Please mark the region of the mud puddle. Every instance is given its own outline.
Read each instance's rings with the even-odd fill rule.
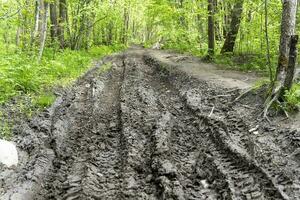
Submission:
[[[187,199],[300,199],[299,168],[299,161],[296,153],[299,149],[300,133],[291,129],[281,129],[255,118],[255,109],[248,109],[254,105],[247,101],[247,107],[240,106],[246,104],[244,99],[233,104],[232,100],[239,95],[239,88],[222,87],[211,80],[195,78],[179,68],[168,63],[163,63],[154,53],[141,50],[129,50],[123,54],[107,57],[85,75],[79,79],[75,85],[57,100],[52,107],[29,123],[24,123],[19,129],[19,134],[16,139],[21,155],[20,165],[14,169],[6,169],[0,166],[0,199],[70,199],[147,199],[151,200],[172,199],[182,200]]]

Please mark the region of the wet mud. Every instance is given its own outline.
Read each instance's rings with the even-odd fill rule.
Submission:
[[[124,199],[165,200],[175,199],[179,200],[214,199],[300,199],[299,169],[300,159],[298,152],[300,147],[300,133],[296,130],[279,128],[274,124],[269,124],[257,118],[255,104],[243,99],[237,102],[232,102],[239,94],[240,89],[225,87],[217,83],[195,78],[169,63],[164,63],[155,57],[155,53],[144,50],[129,50],[124,53],[107,57],[100,62],[57,99],[53,106],[29,122],[18,126],[18,136],[14,139],[20,150],[20,166],[10,170],[0,165],[0,199],[19,199],[23,200],[40,199],[59,199],[63,200],[82,199]],[[242,106],[247,101],[247,107]]]

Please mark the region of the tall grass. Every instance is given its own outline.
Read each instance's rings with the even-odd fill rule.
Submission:
[[[39,64],[37,61],[37,57],[29,53],[31,52],[16,52],[12,49],[11,51],[0,51],[0,138],[4,138],[9,139],[12,135],[12,127],[15,122],[25,117],[27,118],[32,116],[36,112],[49,106],[55,101],[56,97],[53,92],[53,88],[69,85],[81,75],[87,71],[91,66],[92,60],[99,59],[104,56],[120,50],[124,48],[124,46],[97,46],[99,47],[94,47],[88,51],[74,51],[67,49],[58,53],[52,49],[46,49],[43,58]]]
[[[42,93],[50,87],[64,85],[69,83],[87,70],[90,66],[91,61],[96,58],[100,58],[122,48],[121,46],[115,46],[111,47],[103,46],[94,47],[89,51],[79,51],[65,50],[62,52],[55,52],[51,49],[46,49],[44,56],[41,62],[37,64],[36,57],[26,53],[0,52],[0,104],[3,104],[13,97],[22,94],[33,94]]]

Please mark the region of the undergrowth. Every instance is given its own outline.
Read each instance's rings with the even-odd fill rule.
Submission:
[[[61,52],[57,52],[53,49],[46,49],[43,58],[39,64],[37,61],[37,57],[26,52],[4,51],[0,51],[0,106],[5,109],[5,105],[14,99],[13,103],[18,111],[29,117],[35,112],[50,106],[55,101],[56,97],[53,92],[53,88],[66,86],[72,83],[77,78],[89,69],[93,59],[100,58],[104,56],[120,50],[125,46],[117,45],[115,46],[99,46],[91,48],[89,51],[74,51],[67,49]],[[11,121],[7,115],[1,114],[0,117],[0,138],[7,137],[10,135],[10,123],[7,121]],[[16,99],[21,96],[26,96],[26,101]]]
[[[286,91],[285,94],[285,98],[286,104],[285,102],[285,107],[289,112],[298,111],[300,110],[300,83],[298,83],[293,85],[290,91]]]

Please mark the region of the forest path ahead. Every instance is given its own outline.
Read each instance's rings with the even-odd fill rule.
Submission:
[[[233,88],[247,89],[251,87],[257,81],[265,77],[260,77],[256,74],[252,72],[248,72],[236,71],[227,69],[223,69],[213,64],[205,63],[198,58],[187,55],[178,54],[170,52],[163,51],[149,50],[148,52],[150,56],[154,57],[162,63],[176,67],[189,75],[205,81],[214,82],[224,87]]]
[[[299,164],[298,155],[293,155],[299,148],[300,132],[288,129],[280,129],[256,119],[254,104],[243,101],[232,103],[233,99],[237,97],[239,90],[249,85],[243,74],[222,72],[215,69],[210,70],[204,66],[204,72],[196,76],[191,76],[195,71],[189,69],[193,62],[180,63],[180,59],[185,60],[190,59],[184,56],[179,57],[158,51],[136,49],[132,49],[121,54],[110,56],[97,63],[95,67],[82,77],[56,101],[54,105],[44,113],[21,126],[19,135],[15,140],[18,144],[21,158],[20,165],[14,169],[6,169],[0,166],[0,199],[24,200],[39,199],[147,199],[151,200],[174,199],[300,199]]]

